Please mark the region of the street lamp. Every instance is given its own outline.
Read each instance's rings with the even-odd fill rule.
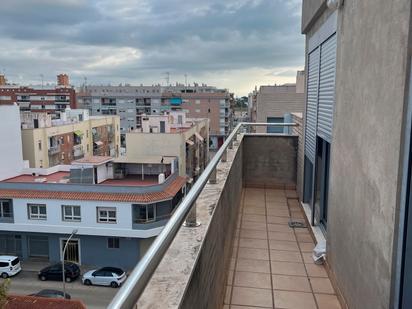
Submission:
[[[63,286],[63,290],[64,298],[66,298],[65,281],[65,253],[68,245],[71,239],[78,231],[78,229],[74,229],[71,234],[67,241],[66,242],[63,249],[62,258],[62,274]]]

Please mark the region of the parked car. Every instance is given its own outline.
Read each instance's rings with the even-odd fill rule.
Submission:
[[[116,288],[120,286],[127,278],[126,273],[122,269],[113,267],[104,267],[97,270],[92,270],[87,272],[83,275],[82,280],[83,284],[88,285],[99,285],[110,286]]]
[[[59,298],[63,299],[63,298],[67,299],[71,299],[71,298],[70,294],[66,293],[64,296],[64,292],[57,290],[49,289],[45,289],[38,292],[39,293],[30,294],[29,296],[43,297],[48,298]]]
[[[51,265],[40,270],[38,274],[38,278],[43,281],[48,280],[56,280],[61,281],[62,279],[62,265],[61,263],[58,263]],[[66,282],[70,282],[76,279],[80,274],[80,269],[78,265],[74,263],[69,262],[65,262],[65,278]]]
[[[5,279],[9,277],[13,276],[17,274],[21,271],[21,267],[19,258],[16,256],[11,256],[4,255],[0,256],[0,276]]]

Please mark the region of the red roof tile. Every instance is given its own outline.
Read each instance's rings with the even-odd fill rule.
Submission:
[[[23,198],[32,199],[77,200],[105,201],[120,202],[149,203],[173,198],[178,191],[183,187],[186,182],[186,178],[179,176],[163,191],[139,194],[140,193],[106,193],[84,192],[74,192],[52,191],[30,190],[6,189],[0,189],[0,198]]]
[[[2,307],[2,309],[86,309],[86,306],[79,300],[70,300],[50,298],[39,297],[31,296],[13,295],[9,295],[6,302]]]

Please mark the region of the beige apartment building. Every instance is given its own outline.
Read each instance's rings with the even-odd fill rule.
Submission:
[[[118,116],[89,116],[87,110],[67,110],[61,115],[61,119],[56,120],[52,120],[50,115],[43,113],[37,113],[27,112],[21,113],[23,152],[23,156],[24,160],[28,160],[30,167],[37,168],[46,168],[63,164],[69,164],[73,161],[84,157],[93,156],[108,156],[117,157],[119,153],[120,141],[120,120]]]
[[[256,88],[249,96],[249,113],[251,122],[266,122],[270,123],[283,122],[288,122],[291,118],[284,114],[298,113],[302,113],[304,109],[305,71],[297,71],[296,84],[270,85],[260,86],[258,91]],[[283,133],[283,127],[257,127],[255,132],[264,133],[262,132],[273,133]]]
[[[149,115],[142,117],[142,128],[126,134],[126,156],[128,159],[135,158],[142,158],[159,157],[161,158],[178,157],[179,176],[189,176],[189,183],[196,180],[198,176],[204,169],[208,161],[209,119],[186,119],[185,112],[179,111],[171,111],[163,115]]]

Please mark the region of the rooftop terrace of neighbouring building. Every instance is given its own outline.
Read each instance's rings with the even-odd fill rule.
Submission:
[[[196,201],[196,214],[190,211],[185,223],[200,222],[198,227],[180,227],[162,259],[153,252],[139,265],[115,298],[109,308],[128,308],[135,304],[140,308],[222,308],[226,309],[267,308],[303,308],[326,309],[340,308],[340,297],[334,288],[327,269],[324,265],[316,265],[310,255],[316,243],[308,223],[304,228],[289,227],[289,220],[307,223],[296,192],[298,172],[299,135],[294,131],[294,135],[274,134],[240,134],[232,149],[228,149],[216,167],[216,182],[213,176],[201,176],[180,207],[184,207],[187,200]],[[154,258],[158,263],[147,285],[140,275],[146,269],[151,269],[149,258]],[[203,177],[211,177],[198,196],[194,194]],[[118,304],[121,297],[134,299],[123,307]],[[170,227],[166,226],[163,233],[171,233]],[[168,225],[174,222],[173,216]],[[162,239],[163,231],[158,237]]]

